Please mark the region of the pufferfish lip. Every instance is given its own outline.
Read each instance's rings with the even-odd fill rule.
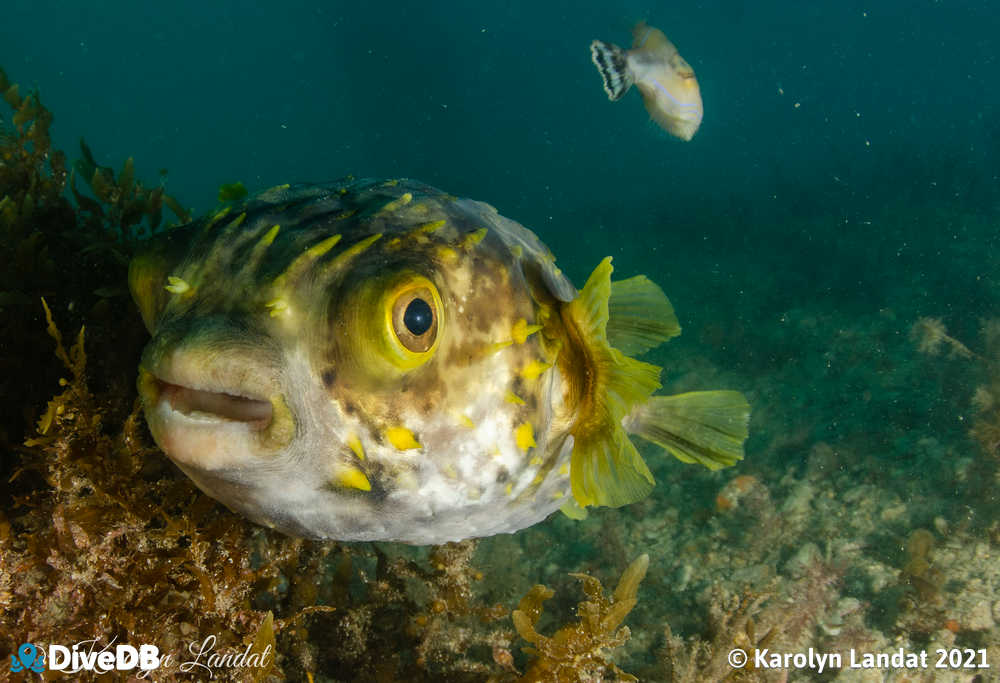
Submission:
[[[244,422],[253,428],[262,429],[272,421],[273,409],[270,401],[222,392],[208,391],[157,380],[160,385],[160,400],[167,401],[174,410],[187,415],[202,414],[230,421]]]
[[[271,423],[273,416],[273,404],[268,400],[260,397],[214,388],[198,388],[179,382],[173,378],[168,380],[142,367],[140,371],[140,389],[148,405],[168,405],[173,412],[201,421],[235,422],[244,423],[251,429],[260,430],[265,429]]]

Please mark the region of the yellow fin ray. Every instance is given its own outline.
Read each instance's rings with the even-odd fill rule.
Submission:
[[[654,484],[652,475],[622,427],[621,420],[637,405],[644,403],[659,386],[660,368],[628,357],[609,345],[607,338],[612,267],[610,258],[606,258],[595,269],[578,297],[566,305],[566,315],[575,324],[578,342],[587,347],[583,355],[588,361],[586,385],[578,419],[570,430],[574,438],[570,475],[573,496],[580,506],[599,505],[616,507],[634,502],[648,495]]]
[[[575,442],[571,459],[570,476],[573,495],[577,503],[582,506],[593,505],[619,507],[643,499],[651,492],[655,482],[651,473],[640,455],[621,428],[611,428],[599,437]]]
[[[580,506],[573,497],[569,497],[560,509],[561,512],[567,517],[577,521],[586,519],[588,516],[586,509]]]
[[[609,318],[607,326],[607,337],[610,344],[626,355],[633,356],[644,353],[680,334],[681,329],[672,305],[660,287],[642,274],[628,279],[612,283],[609,304]]]
[[[750,406],[741,392],[721,390],[683,393],[678,395],[653,397],[646,404],[636,407],[625,422],[626,429],[644,439],[662,447],[683,462],[701,464],[714,471],[732,465],[744,458],[744,443],[748,435]]]

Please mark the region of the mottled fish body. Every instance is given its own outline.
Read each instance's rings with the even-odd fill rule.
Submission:
[[[605,90],[610,100],[615,101],[621,98],[633,84],[638,87],[646,108],[653,120],[669,133],[686,141],[690,140],[698,130],[703,117],[703,106],[698,83],[692,68],[661,31],[641,22],[634,27],[632,49],[627,51],[615,45],[598,40],[591,42],[592,59],[602,77]]]
[[[653,480],[625,430],[659,444],[681,459],[720,467],[741,458],[748,408],[740,393],[723,391],[654,398],[660,368],[624,356],[608,339],[638,354],[680,332],[668,301],[657,287],[641,276],[612,286],[607,258],[579,293],[558,269],[549,250],[530,231],[481,202],[455,198],[415,181],[363,181],[278,187],[167,234],[131,264],[129,286],[153,337],[143,355],[138,382],[147,421],[159,446],[203,491],[257,522],[296,535],[344,540],[390,540],[426,544],[517,531],[561,508],[573,516],[589,505],[622,505],[647,495]],[[705,444],[686,425],[707,421],[724,436]]]

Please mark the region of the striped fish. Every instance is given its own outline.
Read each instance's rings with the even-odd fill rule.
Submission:
[[[646,108],[653,120],[667,132],[685,141],[690,141],[700,126],[703,116],[703,107],[699,86],[692,68],[661,31],[641,22],[634,27],[632,49],[627,51],[615,45],[595,39],[591,44],[592,59],[602,77],[605,91],[612,102],[620,99],[634,83],[639,90]]]

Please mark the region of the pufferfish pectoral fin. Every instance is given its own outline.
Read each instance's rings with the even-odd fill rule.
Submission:
[[[681,328],[672,305],[660,287],[643,275],[612,283],[609,304],[609,318],[607,326],[607,339],[611,345],[626,355],[633,356],[642,354],[680,334]]]
[[[699,463],[714,471],[732,465],[744,458],[744,443],[748,436],[750,406],[743,394],[736,391],[703,391],[685,393],[672,396],[656,396],[634,409],[624,423],[626,430],[664,448],[684,463]]]
[[[570,467],[570,480],[574,499],[582,507],[593,505],[617,507],[642,499],[653,489],[654,481],[651,473],[625,432],[620,421],[636,406],[644,403],[659,386],[660,367],[627,357],[608,343],[609,303],[613,290],[610,278],[613,270],[610,258],[605,258],[593,272],[578,297],[564,307],[563,318],[571,329],[570,344],[584,346],[575,356],[579,362],[566,369],[569,380],[584,388],[586,395],[581,402],[580,412],[570,432],[574,438]],[[575,355],[567,352],[565,359]]]
[[[588,516],[587,510],[578,504],[573,497],[569,497],[564,505],[559,509],[563,514],[570,519],[578,521],[586,519]]]
[[[609,429],[594,439],[578,439],[572,453],[570,475],[573,497],[580,506],[592,505],[614,507],[624,506],[643,499],[652,491],[655,481],[644,461],[622,428]]]

